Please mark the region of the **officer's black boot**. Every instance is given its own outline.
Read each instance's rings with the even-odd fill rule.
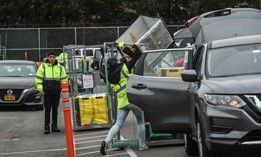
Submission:
[[[45,126],[44,133],[45,134],[50,134],[50,127],[49,126]]]
[[[56,126],[58,125],[52,125],[52,132],[60,132],[60,129]]]

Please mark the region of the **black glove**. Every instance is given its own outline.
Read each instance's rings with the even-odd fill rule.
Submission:
[[[135,48],[135,53],[138,60],[142,54],[142,53],[139,48],[135,45],[133,45],[134,50]]]
[[[127,63],[127,60],[124,58],[120,58],[120,62],[123,63]]]
[[[126,46],[123,50],[123,53],[127,54],[129,56],[133,59],[138,59],[136,53],[128,48]]]

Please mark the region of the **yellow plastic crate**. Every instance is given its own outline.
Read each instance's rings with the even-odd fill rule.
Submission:
[[[79,98],[79,107],[80,113],[81,125],[87,124],[91,124],[93,120],[94,107],[93,102],[93,97],[88,97],[90,98]]]
[[[107,97],[105,94],[100,96],[95,96],[93,100],[94,106],[94,116],[93,123],[96,124],[107,124],[109,123],[108,108],[107,101]]]

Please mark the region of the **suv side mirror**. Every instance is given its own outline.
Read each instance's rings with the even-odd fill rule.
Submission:
[[[183,81],[188,82],[195,82],[199,79],[197,79],[196,71],[194,70],[186,70],[182,72],[181,75]]]

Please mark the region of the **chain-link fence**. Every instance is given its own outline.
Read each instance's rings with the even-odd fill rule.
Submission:
[[[0,60],[21,60],[25,59],[35,61],[42,61],[43,58],[46,57],[46,53],[50,51],[55,51],[59,55],[63,50],[63,46],[70,45],[101,45],[105,42],[113,42],[124,32],[128,29],[128,26],[120,26],[118,27],[78,27],[56,28],[4,28],[0,29]],[[172,26],[167,26],[171,34],[172,34],[183,27],[182,25],[170,25]]]

